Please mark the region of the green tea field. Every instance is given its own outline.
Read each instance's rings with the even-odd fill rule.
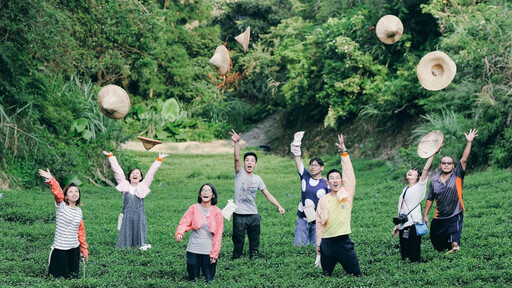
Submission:
[[[408,263],[401,260],[398,239],[392,237],[392,217],[396,216],[397,201],[404,185],[401,181],[404,171],[391,171],[384,161],[352,159],[357,180],[352,219],[352,239],[360,262],[362,277],[348,276],[338,264],[332,277],[322,276],[321,269],[314,267],[315,251],[314,246],[294,247],[293,242],[297,207],[300,196],[300,186],[293,159],[260,153],[255,173],[262,177],[268,189],[286,210],[284,216],[261,194],[256,198],[262,223],[260,257],[250,260],[247,254],[237,260],[231,260],[233,245],[231,240],[232,222],[225,220],[223,240],[215,280],[208,286],[215,287],[485,287],[512,286],[512,172],[505,170],[494,170],[476,173],[467,172],[464,184],[464,203],[466,208],[460,252],[448,255],[436,252],[431,245],[428,234],[422,238],[422,263]],[[179,221],[188,207],[197,201],[197,194],[201,184],[208,182],[216,186],[219,193],[219,207],[223,208],[232,196],[234,172],[232,154],[204,155],[172,155],[165,159],[151,186],[152,191],[144,201],[148,224],[148,241],[153,247],[147,251],[117,249],[117,217],[122,208],[121,194],[112,187],[99,188],[89,184],[81,186],[84,218],[89,246],[89,261],[85,267],[81,264],[81,280],[56,280],[46,276],[48,259],[55,232],[55,209],[50,188],[18,191],[1,191],[5,196],[0,199],[0,287],[204,287],[205,282],[187,282],[186,259],[186,247],[190,233],[186,234],[183,242],[179,243],[173,238]],[[158,154],[149,152],[130,152],[141,164],[142,169],[145,173]],[[337,157],[325,157],[324,175],[332,168],[341,168]],[[39,177],[36,169],[45,167],[34,167],[34,177]],[[246,240],[244,252],[249,248]],[[436,157],[434,169],[439,161]]]

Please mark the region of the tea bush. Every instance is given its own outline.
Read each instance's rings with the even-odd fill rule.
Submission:
[[[393,225],[390,219],[395,216],[398,198],[404,184],[400,181],[406,171],[391,172],[383,160],[367,160],[352,158],[357,182],[352,218],[352,239],[361,265],[362,277],[347,276],[339,264],[336,268],[333,277],[323,277],[320,269],[314,267],[315,247],[293,247],[293,241],[297,207],[300,195],[300,184],[292,158],[260,154],[256,174],[261,176],[270,191],[288,212],[281,216],[263,195],[258,195],[256,199],[262,222],[260,257],[250,260],[247,255],[248,244],[244,246],[246,255],[235,261],[230,259],[233,247],[231,239],[232,222],[226,220],[222,246],[215,279],[209,286],[216,287],[402,287],[407,286],[430,287],[506,287],[512,280],[512,236],[510,211],[512,182],[509,171],[496,169],[475,173],[469,169],[464,182],[465,219],[460,253],[445,255],[434,250],[427,234],[422,241],[422,263],[409,263],[401,261],[398,239],[391,236]],[[100,188],[89,185],[82,186],[83,210],[90,255],[85,271],[86,275],[78,280],[55,280],[46,277],[48,256],[53,240],[55,225],[53,199],[48,187],[2,192],[6,194],[0,201],[0,285],[7,287],[204,287],[203,281],[190,283],[186,279],[186,247],[190,232],[180,244],[173,239],[178,222],[188,207],[197,201],[197,194],[201,184],[209,182],[216,186],[219,193],[219,207],[223,208],[233,191],[233,158],[232,154],[216,155],[184,155],[174,154],[164,160],[151,187],[152,191],[145,200],[148,223],[148,241],[153,247],[147,251],[117,249],[117,216],[122,207],[122,196],[114,187]],[[158,155],[149,151],[118,156],[120,161],[130,158],[137,159],[145,172]],[[323,156],[327,169],[339,168],[339,156]]]

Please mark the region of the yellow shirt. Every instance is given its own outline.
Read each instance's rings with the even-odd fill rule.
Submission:
[[[341,155],[342,177],[343,185],[337,193],[332,192],[322,197],[318,202],[316,214],[316,243],[319,248],[322,238],[328,238],[347,234],[351,233],[350,224],[353,199],[355,192],[356,181],[351,161],[347,153],[346,152]]]
[[[351,229],[350,225],[351,221],[351,212],[352,206],[345,197],[342,201],[338,201],[337,197],[334,195],[329,195],[328,200],[328,210],[329,216],[325,224],[325,229],[323,234],[323,238],[329,238],[338,236],[342,235],[346,235],[351,233]]]

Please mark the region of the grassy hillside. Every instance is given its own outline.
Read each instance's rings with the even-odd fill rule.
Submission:
[[[213,287],[352,287],[356,286],[401,287],[450,287],[454,286],[477,287],[504,287],[512,281],[512,262],[511,199],[512,181],[510,171],[496,170],[466,175],[464,197],[466,209],[461,252],[454,255],[439,254],[432,248],[428,236],[424,237],[422,245],[422,263],[414,264],[405,263],[400,259],[398,239],[391,237],[392,225],[391,219],[395,214],[399,194],[403,185],[400,181],[403,171],[391,172],[383,161],[353,159],[357,180],[356,193],[352,217],[352,239],[355,243],[363,275],[359,278],[347,276],[338,264],[332,278],[321,276],[321,271],[314,267],[314,247],[292,247],[300,185],[292,159],[261,154],[256,172],[262,177],[269,190],[288,212],[282,217],[262,194],[257,197],[259,212],[262,216],[261,257],[250,261],[247,256],[234,261],[230,259],[233,246],[231,240],[232,223],[226,221],[221,253]],[[219,155],[172,155],[165,160],[152,185],[152,192],[145,201],[148,224],[148,241],[154,247],[147,251],[117,249],[115,245],[117,240],[116,220],[122,206],[121,194],[112,188],[82,187],[83,209],[90,255],[85,278],[70,281],[45,278],[49,251],[53,241],[55,226],[53,198],[49,190],[5,191],[0,204],[0,286],[8,287],[203,287],[203,283],[190,283],[186,281],[186,248],[189,232],[182,243],[177,243],[173,236],[178,223],[185,210],[196,201],[199,187],[206,182],[214,183],[219,192],[219,205],[222,209],[233,192],[233,160],[231,154]],[[142,164],[142,169],[146,172],[157,153],[132,153]],[[326,170],[340,166],[338,157],[326,157]]]

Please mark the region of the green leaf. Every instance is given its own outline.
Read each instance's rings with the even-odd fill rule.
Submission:
[[[93,135],[91,131],[87,130],[85,130],[82,134],[82,138],[87,139],[85,140],[89,140],[91,139]]]
[[[88,124],[88,120],[83,118],[79,118],[74,121],[73,122],[71,126],[71,130],[74,134],[75,132],[79,133],[83,132],[86,128]]]
[[[180,110],[179,104],[175,98],[170,98],[163,104],[162,111],[162,115],[163,119],[171,121],[175,121],[178,118]]]

